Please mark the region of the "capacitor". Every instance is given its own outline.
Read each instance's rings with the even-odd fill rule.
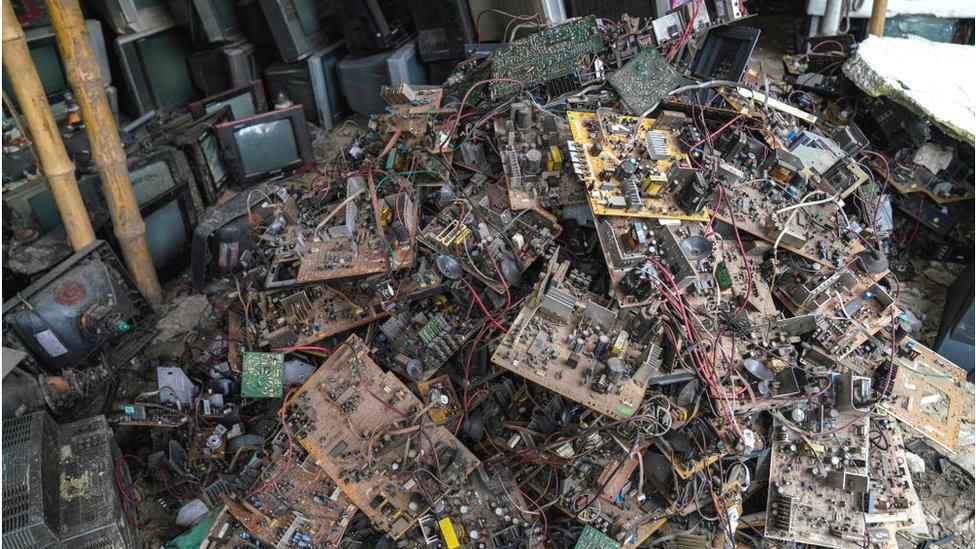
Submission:
[[[585,342],[586,341],[582,338],[576,338],[573,346],[573,350],[576,354],[577,353],[581,352],[582,349]]]
[[[512,117],[514,121],[515,129],[519,131],[527,131],[531,125],[532,121],[532,111],[530,105],[521,102],[512,104]]]
[[[600,335],[595,350],[595,356],[599,358],[604,355],[609,346],[610,340],[608,336],[604,335]]]
[[[542,165],[542,160],[543,156],[540,150],[532,148],[525,153],[525,171],[529,173],[537,173],[541,171]]]
[[[792,410],[790,415],[792,420],[798,423],[804,421],[805,417],[806,417],[804,412],[801,408],[797,407]]]
[[[625,367],[620,359],[616,357],[612,357],[607,360],[607,365],[609,372],[608,378],[609,378],[611,382],[615,383],[621,379],[626,371]]]

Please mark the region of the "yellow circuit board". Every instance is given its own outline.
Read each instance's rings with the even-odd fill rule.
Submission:
[[[568,111],[567,117],[574,140],[570,152],[574,167],[586,186],[587,198],[594,215],[709,221],[708,209],[693,213],[685,212],[671,196],[675,189],[666,174],[674,164],[689,165],[689,157],[679,147],[675,132],[662,128],[658,122],[665,117],[674,118],[684,116],[679,113],[663,113],[660,119],[644,118],[634,136],[634,129],[638,123],[637,117],[605,112],[588,112]],[[621,163],[630,162],[629,158],[637,160],[637,164],[645,173],[631,193],[617,175]],[[653,155],[647,151],[648,132],[653,132],[651,141],[657,146],[657,151],[664,154]],[[599,154],[593,154],[593,143],[599,143]],[[608,177],[600,174],[615,174]]]

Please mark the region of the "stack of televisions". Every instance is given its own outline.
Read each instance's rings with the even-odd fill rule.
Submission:
[[[150,237],[150,252],[163,279],[185,267],[194,225],[206,207],[215,203],[228,184],[238,188],[288,172],[310,161],[310,136],[304,120],[327,131],[353,112],[367,115],[383,113],[385,105],[379,94],[382,85],[439,83],[463,59],[486,54],[492,47],[479,42],[502,39],[495,8],[542,14],[555,21],[566,17],[563,8],[553,12],[546,1],[527,0],[516,6],[494,0],[453,0],[442,2],[379,0],[104,0],[85,5],[88,30],[110,100],[124,134],[152,122],[180,120],[188,106],[193,121],[165,126],[179,129],[174,138],[128,148],[130,171]],[[74,105],[45,5],[37,0],[17,0],[14,5],[55,115],[62,124]],[[6,154],[4,205],[40,235],[47,235],[63,224],[42,176],[25,178],[24,172],[38,171],[26,147],[20,157]],[[114,243],[111,222],[98,176],[88,169],[80,184],[99,237]],[[66,253],[23,273],[32,279],[64,257]],[[75,131],[70,138],[88,142],[82,131]],[[82,155],[74,159],[81,169],[88,159]],[[48,237],[65,240],[60,230]],[[485,15],[476,27],[474,13]]]

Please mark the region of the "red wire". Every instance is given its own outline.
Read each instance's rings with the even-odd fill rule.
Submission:
[[[461,282],[465,285],[480,308],[487,318],[489,322],[497,327],[502,333],[507,333],[508,329],[496,320],[487,309],[480,297],[470,283],[465,278],[460,278]]]
[[[283,400],[282,405],[279,411],[279,417],[280,423],[286,435],[287,440],[286,463],[284,467],[271,479],[267,481],[255,489],[248,493],[249,497],[263,490],[278,481],[281,476],[291,468],[292,464],[293,450],[292,452],[293,439],[289,429],[285,420],[285,412],[290,398],[300,387],[296,387],[287,392]]]

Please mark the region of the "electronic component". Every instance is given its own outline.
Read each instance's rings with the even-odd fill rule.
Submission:
[[[283,396],[284,370],[284,355],[280,353],[265,353],[244,351],[243,358],[241,396],[264,398],[279,397]]]
[[[598,109],[596,113],[582,112],[567,112],[574,141],[570,145],[570,159],[578,176],[586,187],[589,202],[593,215],[701,220],[708,220],[708,213],[699,210],[687,211],[676,201],[675,194],[679,189],[675,179],[678,173],[671,170],[676,164],[688,162],[687,154],[679,145],[676,130],[688,122],[687,117],[680,113],[667,111],[655,119],[634,117],[618,114],[608,109]]]
[[[293,435],[354,504],[380,528],[394,539],[400,539],[432,505],[422,489],[432,476],[448,487],[460,485],[480,461],[443,427],[423,423],[426,413],[421,401],[391,373],[382,371],[370,357],[368,349],[358,337],[352,336],[339,346],[288,402],[288,427]],[[419,475],[424,470],[430,475]]]
[[[558,264],[554,255],[546,273],[492,356],[493,362],[551,390],[613,417],[629,417],[638,411],[650,373],[659,365],[661,348],[652,339],[649,323],[600,304],[595,296],[586,294],[586,284],[579,274],[570,271],[568,263]]]

